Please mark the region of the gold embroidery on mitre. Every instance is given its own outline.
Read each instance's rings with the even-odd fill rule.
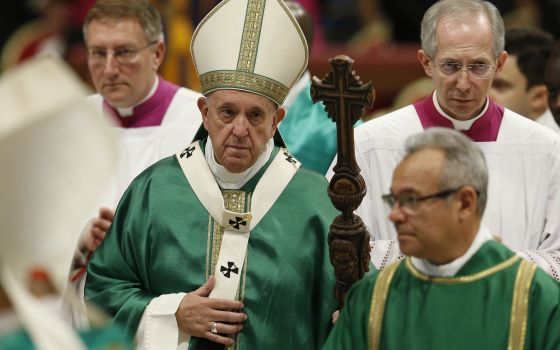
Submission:
[[[226,70],[218,70],[204,73],[199,76],[203,95],[207,95],[211,92],[221,89],[240,89],[262,95],[271,99],[281,105],[288,94],[289,88],[279,82],[264,76],[250,72],[246,72]]]
[[[249,0],[247,4],[247,9],[240,48],[237,69],[239,71],[252,72],[254,71],[258,48],[265,6],[265,2],[257,0]]]

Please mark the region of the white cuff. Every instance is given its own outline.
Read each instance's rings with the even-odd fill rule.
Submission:
[[[176,321],[175,314],[182,300],[186,293],[177,293],[175,294],[165,294],[153,299],[148,305],[145,310],[142,317],[135,337],[136,349],[140,350],[173,350],[184,347],[179,338],[179,330]]]

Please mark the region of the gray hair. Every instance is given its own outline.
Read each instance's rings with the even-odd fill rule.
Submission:
[[[89,11],[84,21],[83,30],[84,38],[87,38],[87,32],[89,25],[93,20],[104,21],[117,21],[124,18],[136,18],[140,24],[148,43],[154,43],[163,39],[163,29],[161,17],[159,13],[154,6],[147,0],[97,0],[93,6]]]
[[[440,150],[445,153],[445,161],[442,167],[438,185],[439,189],[458,188],[464,186],[471,186],[478,191],[478,200],[477,213],[482,218],[486,205],[487,199],[488,177],[488,169],[484,155],[477,145],[462,134],[452,129],[435,127],[411,136],[405,141],[405,158],[422,150],[429,149]]]
[[[483,13],[490,23],[493,40],[493,48],[494,58],[497,59],[500,54],[504,49],[505,35],[504,23],[498,9],[491,3],[487,1],[475,0],[440,0],[430,7],[426,12],[423,17],[421,25],[421,46],[429,58],[434,59],[437,50],[436,35],[436,31],[439,21],[445,17],[472,18]],[[478,35],[474,32],[473,35]]]

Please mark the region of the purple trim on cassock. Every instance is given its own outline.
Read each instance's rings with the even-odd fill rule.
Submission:
[[[103,106],[105,110],[114,117],[120,127],[125,128],[133,128],[153,126],[157,126],[161,125],[163,119],[172,100],[179,88],[179,87],[167,81],[160,77],[158,77],[159,83],[154,95],[139,105],[135,106],[133,110],[133,115],[125,117],[121,117],[117,109],[108,104],[106,100],[103,100]]]
[[[496,141],[500,127],[504,112],[504,108],[489,99],[489,105],[487,110],[479,119],[475,121],[469,130],[462,130],[461,132],[475,142],[485,142]],[[440,127],[453,128],[452,122],[440,114],[433,103],[432,94],[428,97],[413,104],[424,130],[431,127]]]

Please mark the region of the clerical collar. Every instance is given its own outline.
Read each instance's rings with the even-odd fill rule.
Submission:
[[[429,276],[436,277],[453,277],[470,259],[480,248],[484,243],[492,239],[493,239],[488,228],[481,226],[476,236],[471,245],[465,254],[449,263],[441,265],[435,265],[424,259],[420,259],[415,257],[411,257],[411,262],[414,267],[421,272]]]
[[[157,76],[157,80],[149,94],[141,101],[132,107],[132,114],[125,117],[122,116],[123,109],[117,109],[110,105],[106,99],[103,100],[103,108],[109,115],[113,117],[118,126],[125,128],[134,128],[154,126],[159,126],[164,123],[164,119],[168,109],[174,99],[179,87]],[[123,112],[129,113],[126,108]]]
[[[265,146],[265,148],[253,166],[252,166],[243,172],[239,173],[232,173],[226,170],[222,165],[218,164],[215,158],[210,137],[208,137],[205,148],[205,157],[209,167],[221,189],[239,189],[249,181],[266,163],[270,157],[271,154],[274,147],[274,142],[272,137]]]
[[[129,117],[134,115],[134,108],[139,105],[146,101],[154,95],[159,85],[159,78],[160,77],[156,76],[154,83],[151,89],[147,95],[141,100],[137,103],[129,107],[119,108],[120,107],[111,106],[114,108],[118,111],[119,115],[124,118]],[[106,102],[110,104],[108,101]]]
[[[486,100],[485,105],[482,111],[475,117],[468,120],[458,120],[446,114],[441,107],[437,99],[437,90],[432,95],[432,100],[437,111],[445,118],[449,120],[452,124],[454,129],[460,131],[467,130],[471,129],[472,125],[485,114],[488,109],[489,104],[489,100],[487,97]]]
[[[424,99],[413,104],[423,128],[438,127],[452,128],[458,130],[475,142],[492,142],[497,140],[500,127],[504,112],[504,108],[497,104],[487,97],[485,106],[480,114],[473,118],[467,121],[461,121],[453,119],[443,111],[437,100],[436,91],[432,95]]]

